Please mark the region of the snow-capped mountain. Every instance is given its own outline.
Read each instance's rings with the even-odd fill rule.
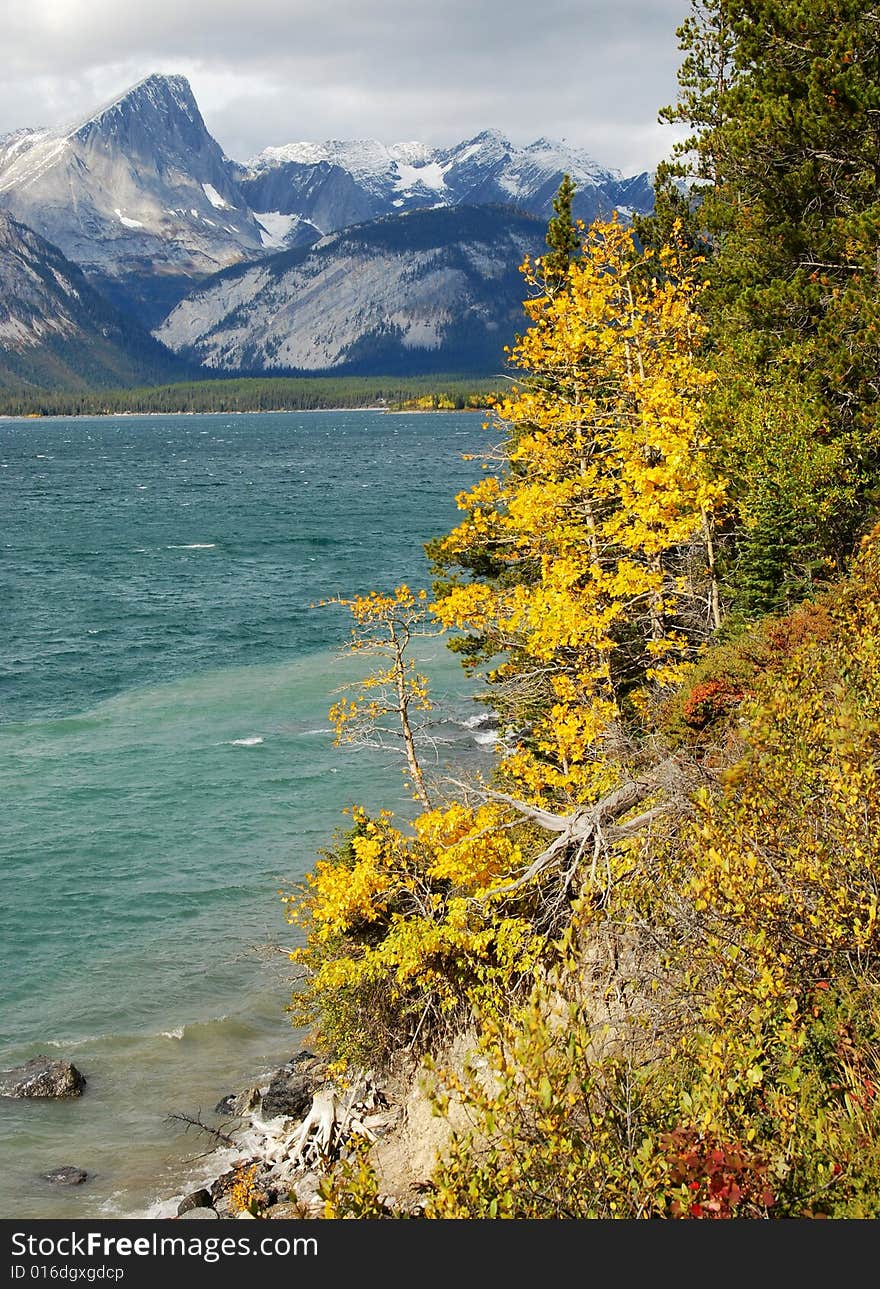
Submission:
[[[585,151],[543,138],[521,148],[493,129],[452,147],[436,150],[416,141],[386,145],[374,140],[303,142],[267,148],[238,170],[241,189],[252,209],[281,220],[284,216],[312,224],[324,233],[397,211],[437,206],[496,204],[512,205],[545,220],[552,214],[552,202],[564,173],[568,173],[576,184],[575,214],[588,221],[615,208],[626,214],[650,209],[653,197],[648,173],[628,178],[597,163]]]
[[[87,283],[81,270],[67,261],[58,249],[0,210],[0,387],[24,388],[28,386],[78,388],[99,385],[119,385],[182,378],[187,369],[131,318],[121,315]]]
[[[61,250],[111,303],[153,329],[178,347],[194,343],[206,363],[230,366],[236,354],[243,365],[315,370],[351,366],[367,346],[405,364],[416,352],[450,351],[453,324],[441,321],[441,298],[449,319],[459,304],[471,313],[461,335],[478,334],[481,346],[494,326],[503,330],[480,291],[461,242],[463,222],[437,220],[433,225],[438,240],[409,266],[430,297],[430,306],[403,299],[406,265],[388,260],[389,291],[376,279],[373,300],[355,291],[364,316],[342,324],[353,288],[339,268],[342,245],[321,241],[332,233],[384,221],[375,245],[364,232],[351,259],[369,279],[380,242],[391,256],[387,219],[417,212],[483,210],[482,283],[494,279],[485,257],[491,253],[508,256],[514,295],[521,291],[512,244],[497,232],[501,210],[535,218],[526,239],[538,254],[562,174],[569,173],[576,185],[575,214],[587,220],[616,208],[623,214],[650,210],[653,196],[647,173],[627,178],[563,142],[541,139],[520,148],[498,131],[486,131],[451,147],[436,148],[414,141],[387,145],[374,140],[303,142],[267,148],[246,165],[231,161],[208,132],[185,77],[153,74],[83,118],[59,129],[20,129],[0,140],[0,206]],[[300,255],[297,280],[309,299],[285,304],[282,314],[293,328],[290,336],[247,303],[245,324],[228,328],[215,313],[231,280],[254,287],[263,272],[274,283],[277,271],[260,263],[280,251],[304,250],[319,243],[315,256]],[[180,300],[220,271],[215,294],[196,292],[195,303],[177,312]],[[308,302],[315,297],[334,319],[329,329]],[[260,266],[229,279],[223,270],[241,264]],[[195,323],[210,297],[209,314],[201,331]],[[316,330],[313,343],[305,335],[306,322]],[[432,321],[415,320],[424,306]],[[385,336],[379,348],[365,336]]]
[[[261,252],[268,237],[247,206],[237,186],[233,165],[207,130],[186,78],[179,76],[152,75],[81,120],[56,130],[20,130],[0,141],[0,205],[57,246],[110,295],[124,301],[129,294],[151,297],[160,283],[159,316],[196,281],[221,268]]]
[[[310,248],[286,252],[220,273],[179,303],[154,335],[177,352],[212,369],[280,372],[397,373],[439,371],[492,372],[504,367],[503,349],[525,325],[523,281],[517,267],[526,253],[533,256],[545,249],[545,223],[509,208],[461,206],[396,214],[347,228],[324,238]]]

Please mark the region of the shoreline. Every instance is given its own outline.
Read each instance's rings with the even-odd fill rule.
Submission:
[[[389,410],[379,405],[366,405],[362,407],[335,407],[298,409],[274,408],[270,409],[242,410],[238,409],[226,411],[209,410],[197,411],[180,409],[172,411],[118,411],[51,413],[26,413],[16,414],[0,413],[0,421],[51,421],[76,419],[129,418],[141,418],[182,416],[234,416],[329,413],[370,411],[383,413]]]
[[[417,1217],[424,1201],[418,1193],[421,1171],[407,1136],[407,1124],[422,1099],[422,1117],[430,1112],[417,1080],[418,1065],[404,1058],[398,1071],[357,1070],[343,1083],[330,1078],[329,1060],[305,1046],[258,1083],[247,1083],[221,1099],[208,1116],[200,1113],[192,1125],[218,1144],[207,1152],[204,1171],[182,1189],[157,1200],[144,1211],[129,1216],[142,1220],[243,1219],[285,1220],[325,1218],[325,1199],[320,1190],[337,1162],[346,1159],[365,1140],[379,1168],[384,1191],[382,1201],[390,1216]]]
[[[31,421],[38,422],[80,419],[85,420],[111,418],[118,419],[165,417],[295,415],[334,413],[376,412],[385,415],[412,415],[487,414],[488,408],[389,408],[378,405],[365,405],[356,407],[345,406],[305,409],[287,408],[218,411],[214,410],[197,411],[181,410],[169,411],[117,412],[113,411],[93,412],[0,414],[0,422],[14,422]]]

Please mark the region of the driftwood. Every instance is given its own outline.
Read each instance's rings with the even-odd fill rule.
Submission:
[[[333,1087],[329,1085],[315,1092],[309,1112],[302,1124],[298,1138],[289,1158],[294,1165],[305,1161],[306,1153],[326,1157],[329,1153],[338,1119],[338,1101]]]
[[[565,876],[565,885],[570,883],[585,854],[592,850],[592,877],[600,855],[611,844],[644,829],[656,818],[681,807],[681,791],[685,776],[684,769],[677,758],[668,758],[647,772],[622,784],[591,805],[580,807],[567,814],[559,814],[534,806],[511,795],[486,788],[479,789],[480,797],[509,805],[520,817],[533,821],[546,831],[556,835],[554,840],[539,853],[519,875],[504,885],[492,888],[486,899],[510,893],[527,884],[556,861],[574,854]],[[664,792],[664,799],[638,815],[619,823],[620,819],[647,798],[659,792]]]
[[[218,1128],[205,1123],[202,1118],[200,1110],[196,1116],[176,1112],[168,1114],[165,1118],[165,1123],[182,1123],[186,1132],[192,1127],[213,1138],[216,1144],[215,1149],[221,1145],[233,1146],[237,1144],[234,1138]]]
[[[329,1084],[317,1090],[314,1094],[311,1107],[301,1126],[294,1146],[289,1155],[289,1162],[292,1167],[327,1159],[335,1147],[341,1143],[348,1131],[366,1137],[371,1143],[378,1139],[363,1114],[354,1114],[357,1095],[362,1079],[352,1089],[346,1105],[342,1106],[333,1086]],[[372,1116],[381,1120],[383,1116]]]

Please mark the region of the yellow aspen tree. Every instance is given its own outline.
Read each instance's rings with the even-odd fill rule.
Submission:
[[[509,396],[495,404],[496,419],[508,430],[503,471],[485,478],[457,499],[467,518],[431,551],[439,570],[462,570],[441,588],[434,609],[443,624],[465,634],[465,651],[500,660],[490,678],[510,695],[509,712],[530,724],[529,746],[508,758],[506,769],[523,790],[544,798],[561,792],[573,800],[590,799],[613,785],[617,773],[607,759],[606,737],[642,688],[675,683],[696,645],[719,620],[710,529],[723,497],[723,482],[712,475],[701,418],[702,395],[714,376],[697,360],[704,329],[695,308],[699,288],[676,242],[655,252],[637,249],[631,232],[614,220],[593,222],[562,289],[543,291],[541,262],[523,264],[524,280],[537,295],[525,302],[532,323],[510,356],[523,375]],[[692,574],[694,547],[704,548],[699,580]],[[703,598],[702,622],[693,613],[696,594]]]
[[[410,783],[415,797],[427,811],[432,807],[417,749],[414,714],[431,710],[427,678],[417,670],[407,651],[414,636],[438,635],[443,629],[431,621],[427,608],[427,591],[414,592],[403,583],[390,593],[373,592],[350,598],[336,597],[321,604],[339,604],[350,611],[353,620],[348,647],[348,653],[381,658],[384,663],[354,684],[344,687],[348,694],[330,707],[329,716],[335,730],[335,745],[350,744],[384,746],[388,737],[402,740]]]

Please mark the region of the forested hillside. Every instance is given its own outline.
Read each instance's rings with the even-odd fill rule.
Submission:
[[[0,415],[25,416],[172,413],[223,413],[382,407],[392,410],[454,410],[487,405],[494,382],[487,379],[439,376],[398,378],[382,375],[374,377],[266,377],[218,378],[136,388],[68,391],[45,390],[0,390]]]
[[[434,1069],[437,1110],[463,1103],[473,1127],[452,1133],[418,1210],[428,1217],[876,1217],[880,1212],[880,1022],[877,906],[880,871],[880,531],[877,508],[880,311],[880,10],[853,0],[698,0],[681,31],[681,97],[663,114],[693,130],[658,177],[656,214],[630,231],[615,220],[573,225],[570,185],[560,188],[544,258],[523,265],[529,325],[510,355],[517,386],[495,403],[484,478],[459,500],[461,524],[429,545],[435,584],[350,599],[354,650],[382,653],[382,664],[332,714],[341,742],[396,721],[414,804],[411,819],[356,810],[336,846],[286,898],[304,944],[293,954],[304,973],[292,1009],[343,1070],[412,1055]],[[452,783],[433,775],[417,740],[416,715],[431,703],[408,642],[442,625],[499,719],[498,759],[492,779]],[[324,1188],[329,1216],[393,1216],[367,1152],[337,1166]],[[478,1031],[473,1076],[446,1070],[447,1043],[468,1026]]]

